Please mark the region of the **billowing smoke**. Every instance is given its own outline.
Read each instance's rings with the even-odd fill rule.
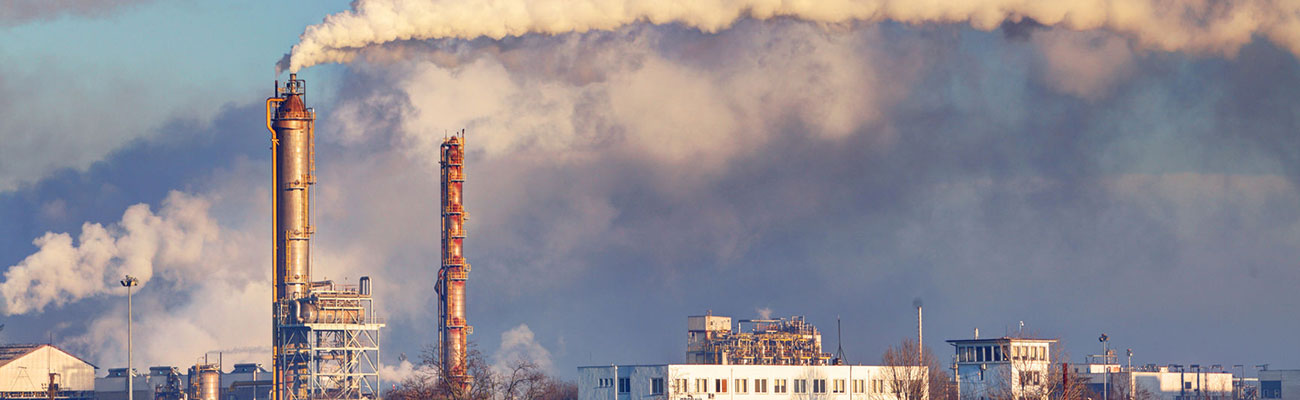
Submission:
[[[524,35],[615,30],[634,23],[678,24],[712,33],[728,28],[741,18],[766,19],[784,17],[829,24],[891,20],[912,24],[937,23],[968,23],[977,29],[992,30],[1007,21],[1030,19],[1047,26],[1058,26],[1074,30],[1107,29],[1127,35],[1144,46],[1167,51],[1192,51],[1231,55],[1255,36],[1263,36],[1300,55],[1300,3],[1259,0],[1233,2],[1138,0],[1083,0],[1044,2],[1029,2],[1014,0],[983,0],[964,2],[921,2],[901,0],[838,0],[818,2],[765,0],[670,2],[651,0],[548,0],[538,1],[510,0],[491,2],[467,1],[357,0],[351,10],[328,16],[322,23],[308,27],[290,52],[277,65],[277,69],[294,71],[317,64],[352,61],[360,48],[397,41],[454,38],[462,39],[515,37]]]
[[[551,360],[551,353],[536,340],[534,333],[526,324],[521,324],[502,333],[500,347],[493,356],[492,367],[495,372],[504,375],[509,375],[515,364],[519,362],[530,362],[535,364],[540,371],[554,372],[554,366]]]
[[[97,223],[85,223],[75,244],[68,233],[48,233],[32,242],[41,249],[6,270],[0,289],[4,302],[3,314],[10,315],[39,312],[49,305],[59,306],[82,298],[112,291],[116,293],[122,291],[118,280],[128,274],[138,278],[142,287],[152,279],[158,266],[169,266],[182,269],[195,266],[202,258],[205,246],[217,238],[217,223],[206,213],[210,203],[202,199],[174,191],[164,202],[162,210],[156,214],[145,204],[137,204],[127,209],[119,222],[107,227]]]

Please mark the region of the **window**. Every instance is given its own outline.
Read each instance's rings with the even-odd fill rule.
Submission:
[[[747,384],[748,383],[747,379],[740,378],[742,379],[735,379],[735,384],[734,388],[736,393],[747,393],[748,389]]]
[[[728,379],[715,379],[715,392],[720,393],[727,393],[727,387]]]
[[[1041,384],[1041,371],[1020,371],[1019,374],[1020,385],[1037,385]]]
[[[826,379],[813,379],[813,393],[826,393]]]
[[[884,379],[873,379],[872,382],[871,393],[884,393]]]
[[[708,383],[707,379],[696,379],[695,386],[695,392],[702,393],[708,393]]]
[[[664,394],[664,378],[651,378],[651,394]]]
[[[773,384],[773,393],[787,393],[787,379],[774,379]]]
[[[857,379],[852,381],[852,393],[865,393],[865,380],[861,379]]]
[[[598,387],[602,388],[611,387],[613,386],[613,381],[615,381],[611,378],[600,378],[598,382]]]
[[[845,379],[835,379],[833,382],[832,393],[845,393]]]
[[[993,360],[996,361],[1003,361],[1003,357],[1002,348],[1001,346],[995,346],[993,349]]]
[[[630,393],[630,378],[619,377],[618,380],[618,393]]]
[[[1281,380],[1275,381],[1260,381],[1260,393],[1262,398],[1271,399],[1278,399],[1282,398],[1281,387]]]
[[[673,391],[679,393],[683,393],[688,391],[687,380],[685,379],[674,379]]]
[[[767,393],[767,379],[754,379],[754,393]]]
[[[807,393],[807,380],[803,379],[794,379],[794,393]]]

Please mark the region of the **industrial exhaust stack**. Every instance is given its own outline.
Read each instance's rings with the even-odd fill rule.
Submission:
[[[310,222],[310,187],[316,183],[314,156],[314,111],[306,106],[304,81],[292,74],[283,87],[276,83],[275,95],[266,101],[266,125],[272,136],[273,167],[272,171],[273,203],[272,209],[274,262],[273,275],[272,331],[273,341],[273,400],[338,399],[371,399],[379,396],[378,364],[379,330],[385,325],[374,315],[370,279],[361,277],[360,285],[337,285],[332,281],[312,282],[310,270],[310,238],[315,231]]]
[[[441,264],[435,289],[439,296],[439,349],[442,377],[454,392],[462,395],[470,391],[472,379],[467,370],[467,337],[473,330],[466,321],[465,293],[470,264],[466,262],[462,252],[463,241],[466,236],[464,226],[467,215],[463,208],[462,193],[464,178],[464,154],[465,136],[463,130],[447,138],[441,145],[440,167],[441,171],[441,223],[442,227],[441,242],[442,247]]]

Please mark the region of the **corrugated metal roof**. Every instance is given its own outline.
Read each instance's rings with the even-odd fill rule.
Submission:
[[[71,353],[52,345],[46,344],[10,344],[6,345],[0,345],[0,367],[29,354],[43,347],[48,346],[52,349],[57,350],[65,354],[89,365],[93,368],[98,369],[98,367]]]
[[[11,345],[0,345],[0,366],[4,366],[10,362],[37,350],[46,344],[13,344]]]

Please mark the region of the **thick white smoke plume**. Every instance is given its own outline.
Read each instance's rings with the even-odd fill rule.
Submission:
[[[472,39],[482,37],[498,39],[510,36],[613,30],[633,23],[680,24],[710,33],[728,28],[741,18],[767,19],[785,17],[830,24],[891,20],[907,23],[968,23],[977,29],[992,30],[1005,21],[1019,21],[1028,18],[1042,24],[1076,30],[1107,29],[1127,35],[1143,46],[1168,51],[1192,51],[1231,55],[1258,34],[1300,55],[1300,3],[1259,0],[1227,2],[1207,0],[1067,0],[1059,1],[979,0],[953,2],[898,0],[829,0],[825,1],[759,0],[668,2],[656,0],[523,0],[481,1],[357,0],[351,10],[329,16],[320,24],[308,26],[297,45],[277,65],[277,69],[294,71],[317,64],[350,61],[362,47],[397,41],[449,38]]]
[[[125,211],[120,222],[107,227],[97,223],[85,223],[75,245],[70,234],[49,232],[32,242],[41,249],[17,264],[8,268],[0,285],[0,293],[3,297],[3,314],[11,315],[42,311],[47,305],[59,306],[82,298],[112,291],[123,291],[118,282],[127,273],[139,279],[142,287],[154,276],[157,264],[181,267],[195,264],[201,259],[205,246],[217,238],[217,223],[208,214],[209,203],[205,200],[173,191],[164,202],[162,210],[156,214],[145,204],[133,205]]]

